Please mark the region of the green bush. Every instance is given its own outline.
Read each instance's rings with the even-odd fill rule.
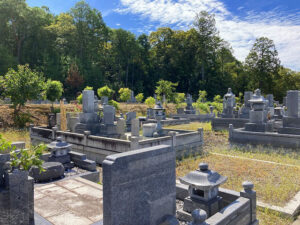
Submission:
[[[22,128],[26,127],[27,124],[32,122],[31,118],[31,114],[27,112],[28,113],[19,112],[21,113],[16,114],[14,117],[14,123],[18,128]]]
[[[156,103],[154,98],[150,96],[151,97],[149,97],[145,100],[145,104],[150,108],[152,108],[155,104]]]
[[[207,94],[207,92],[205,90],[203,91],[200,90],[199,92],[199,96],[197,100],[197,102],[201,102],[199,103],[203,102],[202,103],[206,102],[207,98],[206,100]]]
[[[121,89],[117,92],[120,94],[120,99],[122,102],[126,102],[130,99],[131,95],[131,90],[128,88],[119,88]]]
[[[42,144],[37,146],[33,146],[29,149],[23,149],[16,151],[15,150],[11,151],[11,165],[14,169],[18,169],[27,171],[33,166],[37,166],[41,171],[45,170],[42,167],[43,162],[40,158],[43,153],[43,151],[47,149],[46,145]]]
[[[139,94],[135,96],[136,99],[138,103],[142,103],[142,102],[144,98],[144,94],[143,93],[139,93]]]
[[[111,99],[114,93],[115,92],[111,89],[106,85],[107,86],[104,86],[98,89],[97,92],[97,93],[100,98],[104,96],[106,96],[110,99]]]
[[[119,110],[120,109],[119,104],[118,102],[113,100],[109,100],[109,105],[110,105],[114,106],[116,110]]]
[[[46,99],[47,99],[53,103],[55,100],[59,100],[61,98],[63,91],[63,85],[60,81],[56,81],[48,80],[46,84]]]
[[[178,108],[182,108],[186,107],[185,98],[185,94],[183,93],[176,93],[175,98],[175,102],[177,110]]]
[[[0,133],[0,154],[8,153],[10,151],[11,147],[11,142],[6,141],[2,136]]]

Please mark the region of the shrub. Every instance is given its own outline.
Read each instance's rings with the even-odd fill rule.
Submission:
[[[19,151],[14,151],[16,150],[11,151],[11,166],[14,168],[23,170],[27,171],[33,166],[37,166],[41,171],[45,170],[42,168],[43,161],[40,158],[43,152],[47,148],[46,145],[42,144],[41,145],[35,146],[33,146],[29,149],[22,149]]]
[[[3,154],[8,152],[11,148],[11,142],[6,141],[2,136],[0,133],[0,154]]]
[[[62,95],[63,91],[63,85],[60,81],[56,81],[48,80],[46,86],[46,99],[47,99],[53,103],[56,100],[60,99]]]
[[[186,106],[185,99],[185,94],[183,93],[176,93],[175,97],[176,95],[175,100],[176,108],[184,108]]]
[[[200,90],[199,92],[199,96],[197,100],[197,102],[201,102],[199,103],[203,102],[202,103],[206,101],[207,99],[206,100],[207,94],[207,92],[205,90],[203,91]]]
[[[97,92],[97,93],[100,98],[104,96],[106,96],[110,99],[111,99],[114,93],[115,92],[111,89],[106,85],[107,86],[104,86],[98,89]]]
[[[139,93],[139,94],[135,96],[136,99],[138,103],[142,103],[142,102],[144,98],[144,94],[143,93]]]
[[[155,92],[158,96],[159,97],[165,95],[167,101],[172,102],[173,102],[176,94],[175,93],[176,88],[178,85],[178,83],[172,83],[171,81],[161,80],[157,82],[157,84]]]
[[[213,100],[214,102],[218,103],[222,103],[223,101],[222,97],[220,95],[216,95]]]
[[[152,108],[154,106],[156,102],[154,98],[150,96],[151,97],[149,97],[145,100],[145,104],[150,108]]]
[[[119,104],[117,101],[111,100],[109,101],[109,105],[110,105],[114,106],[116,110],[119,110],[120,109]]]
[[[19,112],[21,113],[16,114],[14,117],[14,123],[17,127],[22,128],[26,127],[27,124],[32,122],[31,118],[31,114],[27,112],[28,113]]]
[[[121,89],[117,92],[120,94],[120,99],[122,102],[126,102],[130,99],[131,95],[131,90],[128,88],[119,88]]]

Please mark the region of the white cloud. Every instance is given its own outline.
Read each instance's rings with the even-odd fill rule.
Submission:
[[[120,23],[116,23],[116,26],[120,26],[121,24]]]
[[[234,49],[234,54],[238,59],[243,61],[249,52],[256,38],[263,36],[273,39],[276,46],[283,65],[291,68],[300,71],[300,13],[296,12],[282,12],[278,7],[271,11],[258,13],[250,10],[244,18],[238,18],[227,10],[225,5],[219,0],[179,0],[176,2],[172,0],[120,0],[122,8],[115,10],[120,13],[127,13],[138,14],[144,18],[148,18],[151,22],[157,22],[162,26],[171,26],[177,28],[186,27],[187,30],[195,18],[195,14],[203,10],[216,14],[215,15],[218,30],[220,31],[220,36],[230,43]]]

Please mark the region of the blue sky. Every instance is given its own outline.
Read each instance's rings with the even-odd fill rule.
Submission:
[[[205,10],[215,14],[218,29],[222,38],[229,42],[233,49],[234,55],[243,62],[257,37],[266,36],[274,41],[278,51],[282,64],[287,67],[300,71],[300,1],[298,0],[229,0],[86,0],[92,8],[96,8],[101,12],[105,22],[110,28],[121,28],[129,30],[137,35],[144,32],[148,34],[153,31],[162,26],[168,26],[174,29],[181,29],[185,30],[190,28],[196,13],[202,10]],[[30,6],[48,6],[51,11],[56,14],[67,11],[74,6],[77,0],[26,0]]]

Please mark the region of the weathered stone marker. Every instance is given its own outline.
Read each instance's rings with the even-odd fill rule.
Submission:
[[[103,217],[105,225],[131,225],[135,224],[150,225],[155,225],[163,223],[168,215],[175,216],[176,204],[176,182],[175,169],[176,165],[175,160],[175,152],[169,145],[161,145],[153,147],[141,149],[123,153],[108,156],[103,162]]]

